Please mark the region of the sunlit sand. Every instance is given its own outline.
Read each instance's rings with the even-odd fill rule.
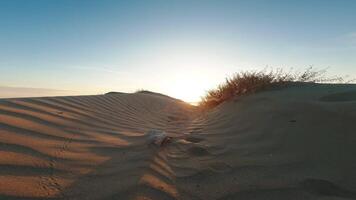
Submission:
[[[208,111],[203,111],[194,106],[160,94],[144,92],[132,94],[120,93],[92,96],[8,99],[0,99],[0,199],[7,199],[188,199],[355,199],[356,135],[354,134],[356,117],[356,87],[352,85],[329,85],[307,84],[300,86],[293,86],[286,88],[269,90],[227,102]],[[172,140],[164,145],[153,145],[146,135],[151,129],[165,132]]]

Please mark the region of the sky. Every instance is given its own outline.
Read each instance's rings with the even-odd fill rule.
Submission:
[[[23,90],[29,96],[39,95],[37,88],[43,88],[41,95],[53,95],[52,91],[68,91],[68,94],[102,94],[110,91],[133,92],[139,89],[144,89],[162,93],[190,102],[196,102],[208,90],[214,87],[236,71],[262,69],[267,66],[301,70],[311,66],[318,68],[328,68],[331,74],[356,76],[356,1],[348,0],[301,0],[297,1],[275,0],[159,0],[134,0],[120,1],[98,0],[70,1],[38,0],[34,1],[22,0],[0,0],[0,97],[5,96],[3,91],[13,88],[12,96],[24,95]]]

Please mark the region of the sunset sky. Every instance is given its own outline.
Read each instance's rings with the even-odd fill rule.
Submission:
[[[282,0],[236,0],[226,1],[222,0],[208,1],[161,0],[113,1],[102,0],[94,1],[62,1],[39,0],[34,1],[0,0],[0,97],[21,96],[25,88],[28,95],[54,95],[57,90],[64,94],[99,94],[111,91],[132,92],[138,89],[146,89],[162,93],[191,102],[198,101],[205,91],[214,87],[234,72],[249,69],[261,69],[267,66],[302,69],[312,65],[319,69],[329,67],[329,73],[334,74],[356,76],[356,1],[348,0],[325,1],[321,0],[290,1]],[[30,88],[42,88],[42,94],[35,89]]]

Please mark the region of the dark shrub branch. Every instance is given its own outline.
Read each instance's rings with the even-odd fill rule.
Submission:
[[[245,71],[234,74],[232,77],[226,79],[224,83],[219,85],[216,89],[210,90],[207,93],[201,100],[200,105],[204,108],[209,108],[214,107],[218,105],[235,97],[241,96],[247,94],[252,93],[266,89],[275,86],[281,86],[293,82],[316,83],[340,83],[345,82],[343,77],[326,77],[326,69],[320,70],[316,70],[312,67],[309,67],[301,73],[299,72],[295,72],[294,73],[292,69],[286,73],[282,68],[274,69],[265,69],[261,71]]]

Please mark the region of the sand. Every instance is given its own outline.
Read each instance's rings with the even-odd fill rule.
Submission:
[[[307,84],[280,89],[270,90],[247,96],[225,103],[209,111],[202,111],[193,106],[169,97],[153,93],[138,93],[134,94],[112,93],[107,95],[60,97],[9,99],[0,99],[0,199],[173,199],[245,199],[356,199],[356,85],[329,85]],[[150,143],[146,133],[153,130],[164,132],[172,138],[171,142],[161,147]]]

